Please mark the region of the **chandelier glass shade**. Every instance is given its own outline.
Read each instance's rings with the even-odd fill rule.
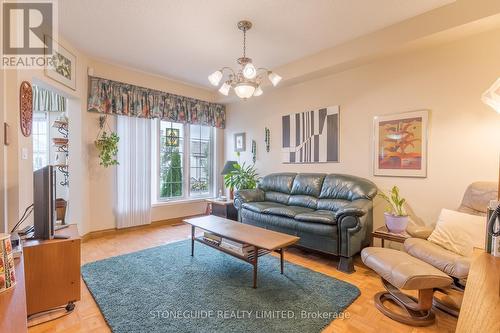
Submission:
[[[246,56],[246,32],[252,27],[252,23],[248,21],[240,21],[238,24],[238,28],[243,31],[243,56],[237,59],[240,68],[236,71],[229,67],[224,67],[214,72],[208,76],[209,82],[214,86],[219,86],[220,83],[223,82],[219,89],[220,93],[228,97],[231,87],[239,98],[247,99],[253,96],[259,96],[263,94],[263,91],[261,87],[262,80],[267,77],[274,87],[282,80],[281,76],[265,68],[257,68],[253,65],[252,60]],[[227,79],[223,81],[224,73],[227,73]]]

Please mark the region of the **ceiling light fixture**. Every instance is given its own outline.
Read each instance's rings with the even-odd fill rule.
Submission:
[[[256,68],[253,64],[251,58],[246,57],[246,32],[252,27],[252,23],[249,21],[240,21],[237,26],[243,33],[243,56],[237,59],[238,64],[240,64],[240,68],[236,73],[231,67],[224,67],[207,76],[209,81],[213,86],[218,86],[222,80],[225,71],[228,72],[228,77],[219,89],[220,93],[226,96],[228,96],[230,89],[233,88],[237,96],[243,99],[247,99],[253,96],[259,96],[263,94],[261,83],[266,75],[274,87],[281,81],[282,77],[275,73],[265,68]]]

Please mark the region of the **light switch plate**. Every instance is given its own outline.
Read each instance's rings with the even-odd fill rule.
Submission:
[[[21,153],[21,157],[23,160],[27,160],[28,158],[28,148],[22,148]]]

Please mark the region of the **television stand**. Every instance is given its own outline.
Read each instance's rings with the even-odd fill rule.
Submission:
[[[56,231],[67,228],[70,226],[67,224],[59,224],[54,226],[54,231]]]
[[[69,224],[63,229],[55,231],[54,238],[45,240],[39,239],[31,239],[22,241],[25,271],[27,307],[27,316],[37,313],[60,307],[74,302],[80,300],[80,266],[81,262],[80,251],[81,238],[80,238],[76,224]]]

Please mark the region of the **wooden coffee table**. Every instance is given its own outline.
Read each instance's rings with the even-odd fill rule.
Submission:
[[[186,219],[182,220],[192,226],[191,243],[191,256],[194,256],[194,245],[195,241],[199,242],[213,248],[237,258],[249,263],[253,265],[253,287],[257,288],[257,277],[258,257],[268,254],[274,251],[280,253],[280,262],[281,274],[283,274],[284,264],[284,252],[285,248],[299,241],[299,237],[273,231],[237,222],[224,218],[212,215]],[[202,229],[220,237],[236,242],[244,244],[248,244],[254,247],[254,251],[247,256],[241,255],[204,239],[203,237],[195,237],[195,231],[196,227]]]

